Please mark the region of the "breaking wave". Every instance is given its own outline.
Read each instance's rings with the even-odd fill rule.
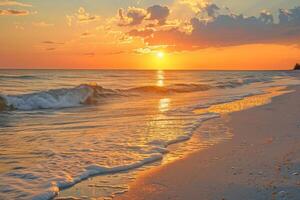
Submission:
[[[91,85],[85,84],[72,88],[68,88],[56,89],[27,94],[19,95],[6,95],[0,94],[0,110],[10,109],[17,110],[26,110],[49,109],[65,108],[72,107],[76,107],[85,104],[90,104],[97,101],[101,96],[103,98],[113,96],[140,95],[138,94],[159,94],[182,93],[187,92],[202,91],[207,90],[212,87],[207,85],[187,84],[178,84],[167,87],[149,86],[138,87],[125,90],[118,90],[107,89],[102,87],[98,85]]]
[[[64,108],[80,106],[80,105],[92,103],[97,96],[103,96],[103,97],[116,94],[116,92],[112,90],[106,89],[100,86],[94,85],[80,85],[80,86],[73,88],[66,89],[68,88],[57,89],[28,94],[20,95],[0,95],[0,110],[8,109],[23,110],[51,109],[60,108]]]
[[[268,81],[270,80],[252,79],[246,79],[248,80],[243,80],[220,82],[214,85],[202,84],[175,84],[163,87],[157,86],[144,86],[127,89],[107,89],[103,87],[98,85],[86,84],[82,85],[72,88],[66,88],[56,89],[27,94],[19,95],[8,95],[0,94],[0,111],[7,110],[26,110],[49,109],[53,109],[75,107],[85,104],[90,104],[98,101],[102,96],[102,98],[114,96],[143,95],[150,94],[167,95],[177,93],[186,93],[195,92],[206,91],[212,88],[217,88],[236,87],[255,82]]]

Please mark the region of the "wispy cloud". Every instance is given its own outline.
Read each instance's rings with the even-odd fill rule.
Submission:
[[[54,51],[58,49],[60,47],[66,43],[49,40],[46,40],[41,42],[42,46],[43,49],[44,47],[46,51]]]
[[[127,52],[124,51],[114,51],[110,52],[102,53],[102,55],[117,55],[122,54]]]
[[[94,15],[89,13],[84,9],[86,8],[80,7],[76,13],[72,15],[66,15],[67,22],[68,26],[72,26],[72,25],[74,22],[79,23],[87,23],[99,20],[100,18],[100,16],[98,15]]]
[[[25,26],[24,28],[23,24],[16,22],[13,24],[15,25],[15,29],[20,30],[25,30]]]
[[[22,16],[29,15],[30,13],[29,11],[25,10],[12,10],[14,9],[2,10],[0,8],[0,16]]]
[[[53,45],[63,45],[64,43],[63,42],[59,42],[48,40],[44,41],[42,41],[42,44]]]
[[[87,53],[86,53],[81,54],[85,56],[94,57],[96,54],[93,52],[89,52]]]
[[[23,3],[15,1],[6,0],[4,1],[0,1],[0,6],[13,6],[28,7],[32,7],[32,5],[30,4]]]
[[[57,49],[53,47],[49,47],[51,48],[46,48],[46,51],[55,51]]]
[[[43,21],[39,21],[41,22],[33,22],[32,25],[36,27],[50,27],[55,25],[53,24],[47,23]]]
[[[87,31],[87,32],[82,33],[81,36],[83,38],[85,38],[94,36],[92,33]]]

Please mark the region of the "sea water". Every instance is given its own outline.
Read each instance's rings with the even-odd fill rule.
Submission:
[[[224,131],[217,131],[226,129],[220,124],[215,124],[212,129],[208,129],[200,141],[188,141],[197,129],[207,120],[212,120],[221,116],[218,112],[207,108],[230,102],[238,101],[250,96],[266,93],[268,88],[280,86],[299,85],[298,72],[282,71],[133,71],[114,70],[110,71],[98,70],[0,70],[0,199],[52,199],[62,190],[73,186],[91,177],[104,177],[103,182],[99,187],[107,187],[98,193],[96,197],[108,197],[113,193],[122,192],[133,174],[146,166],[151,166],[169,155],[174,159],[183,155],[190,149],[196,149],[200,146],[210,148],[207,144],[215,136],[217,141],[228,138]],[[175,142],[183,145],[176,148],[167,148]],[[217,132],[214,136],[210,136],[212,132]],[[121,181],[124,187],[117,185]]]

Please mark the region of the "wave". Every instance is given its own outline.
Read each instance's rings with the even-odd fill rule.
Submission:
[[[142,93],[154,93],[163,94],[180,93],[184,93],[200,91],[204,91],[208,90],[212,88],[212,86],[203,84],[176,84],[172,85],[163,87],[157,86],[144,86],[128,89],[127,92]]]
[[[68,177],[63,178],[59,178],[55,181],[48,185],[51,185],[46,192],[40,194],[33,197],[32,199],[35,200],[42,200],[53,199],[58,193],[58,192],[62,190],[70,187],[80,182],[89,178],[97,175],[110,174],[127,171],[138,168],[143,166],[163,159],[163,154],[159,153],[153,153],[148,157],[144,159],[130,164],[113,167],[108,167],[97,165],[98,164],[88,166],[86,167],[84,172],[76,177],[72,178]]]
[[[246,78],[242,79],[233,80],[225,81],[221,81],[217,82],[216,87],[219,88],[235,88],[240,86],[252,84],[252,83],[263,82],[267,83],[272,81],[272,78],[267,77],[263,78],[253,78],[253,76],[247,76]]]
[[[0,94],[0,111],[7,110],[26,110],[49,109],[65,108],[72,107],[76,107],[85,104],[90,104],[96,102],[100,97],[105,98],[105,97],[118,96],[153,94],[161,94],[182,93],[200,91],[204,91],[210,89],[211,87],[207,85],[187,84],[177,84],[166,87],[152,86],[145,86],[128,89],[125,90],[117,89],[116,90],[103,88],[102,86],[97,85],[85,84],[72,88],[68,88],[56,89],[27,94],[19,95],[6,95]]]
[[[182,135],[177,137],[177,138],[165,141],[161,140],[155,140],[148,143],[150,146],[147,151],[144,152],[148,155],[146,157],[131,163],[110,167],[103,166],[96,164],[92,164],[85,167],[81,173],[74,177],[61,177],[53,179],[49,185],[50,187],[46,188],[46,191],[31,198],[35,200],[46,199],[51,199],[55,197],[59,191],[73,186],[82,181],[94,176],[100,175],[117,173],[136,169],[155,162],[162,160],[164,155],[170,151],[167,148],[171,145],[189,140],[193,135],[195,130],[201,126],[202,122],[219,117],[219,115],[214,113],[207,113],[209,114],[202,115],[196,122],[191,124],[188,130]]]
[[[21,76],[15,75],[0,75],[0,79],[30,79],[28,80],[35,79],[40,79],[36,76],[28,75],[19,75]]]
[[[123,96],[138,95],[143,96],[147,94],[152,95],[168,95],[176,93],[185,93],[205,91],[214,88],[232,88],[256,82],[269,81],[269,79],[265,79],[247,78],[249,79],[242,80],[219,82],[213,85],[203,84],[175,84],[163,87],[157,86],[144,86],[125,89],[107,89],[95,84],[85,84],[72,88],[64,88],[38,92],[29,94],[17,95],[8,95],[0,94],[0,111],[7,110],[26,110],[49,109],[53,109],[75,107],[86,104],[96,103],[99,99],[99,97]]]
[[[20,95],[0,95],[0,110],[7,110],[11,109],[16,110],[28,110],[47,109],[64,108],[80,106],[80,105],[93,103],[96,98],[100,96],[104,97],[116,94],[116,91],[108,89],[104,89],[103,87],[95,85],[81,85],[74,88],[69,88],[57,89],[28,94]]]

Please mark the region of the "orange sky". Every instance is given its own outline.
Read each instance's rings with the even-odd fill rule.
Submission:
[[[20,1],[0,0],[0,25],[1,29],[0,46],[0,68],[78,68],[87,69],[91,68],[102,69],[209,69],[236,69],[240,70],[255,69],[291,69],[296,62],[300,62],[299,34],[300,22],[299,8],[296,1],[290,1],[283,11],[281,4],[263,3],[256,10],[247,8],[252,5],[238,4],[236,0],[228,1],[223,5],[218,1],[190,0],[146,1],[134,2],[125,0],[123,5],[114,2],[108,3],[89,1],[79,1],[73,4],[64,2],[58,7],[59,1],[54,2],[34,1]],[[229,12],[223,8],[228,5],[236,9]],[[157,52],[164,52],[163,59],[157,56]]]

